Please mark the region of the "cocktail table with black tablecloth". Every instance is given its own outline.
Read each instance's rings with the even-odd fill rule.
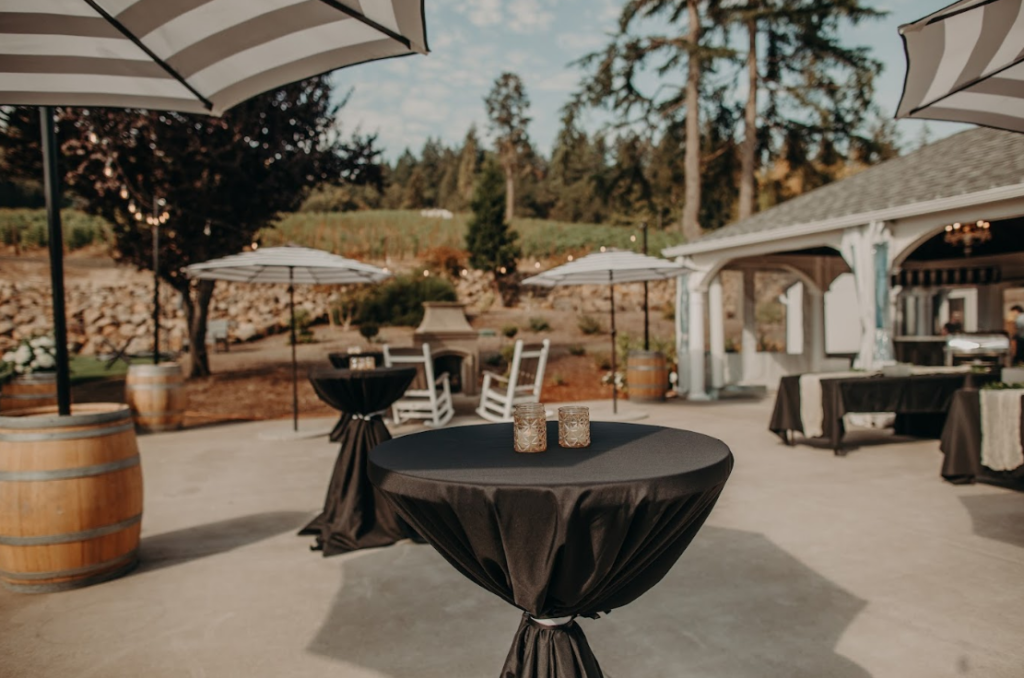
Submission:
[[[316,535],[317,549],[322,549],[325,556],[360,549],[387,545],[416,534],[395,515],[394,511],[370,482],[366,473],[368,452],[391,437],[382,416],[389,406],[401,397],[415,377],[416,369],[403,367],[360,370],[315,369],[308,377],[321,400],[343,412],[330,440],[340,443],[340,449],[329,485],[322,513],[300,531],[299,535]]]
[[[566,450],[557,446],[557,422],[548,422],[548,451],[537,454],[517,454],[512,447],[512,424],[459,427],[416,434],[386,442],[370,452],[369,477],[405,519],[463,575],[525,612],[502,672],[503,678],[595,678],[603,675],[575,617],[592,617],[630,603],[661,580],[690,543],[714,506],[733,467],[733,455],[723,442],[694,432],[642,425],[593,422],[591,448]],[[439,629],[438,643],[447,642]]]
[[[332,352],[328,354],[328,358],[332,366],[337,369],[349,369],[351,358],[356,357],[373,357],[375,365],[377,368],[384,366],[384,354],[380,351],[366,351],[357,353],[339,352]]]
[[[940,446],[944,456],[941,474],[944,479],[955,484],[967,484],[977,480],[1024,489],[1024,466],[1012,471],[994,471],[983,466],[981,462],[981,441],[982,437],[980,391],[973,389],[963,389],[955,393],[942,434]],[[1021,434],[1024,445],[1024,406],[1022,406]]]
[[[980,385],[997,379],[996,375],[964,373],[942,373],[889,377],[881,375],[821,380],[823,420],[822,424],[823,438],[828,440],[837,455],[843,454],[842,441],[845,431],[843,416],[848,413],[892,412],[897,414],[896,433],[921,437],[939,437],[955,392],[961,388]],[[790,431],[805,432],[801,416],[799,375],[792,375],[781,378],[769,429],[791,444]]]

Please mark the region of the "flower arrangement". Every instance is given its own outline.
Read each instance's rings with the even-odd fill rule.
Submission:
[[[15,375],[23,375],[38,372],[52,371],[56,369],[55,348],[54,339],[50,336],[40,336],[29,339],[23,340],[17,348],[3,354],[0,373],[11,373]]]

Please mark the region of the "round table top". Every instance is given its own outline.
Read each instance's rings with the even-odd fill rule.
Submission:
[[[369,370],[356,370],[325,368],[316,368],[310,372],[309,379],[321,400],[341,411],[353,414],[366,414],[377,413],[384,410],[401,397],[415,378],[417,373],[415,367],[394,367]]]
[[[694,432],[648,425],[604,422],[591,422],[591,447],[566,450],[558,445],[558,421],[548,421],[548,447],[545,452],[533,454],[516,453],[513,448],[512,423],[453,427],[406,436],[383,443],[370,453],[370,477],[383,489],[407,490],[413,484],[458,483],[501,486],[576,486],[666,479],[700,485],[723,483],[732,468],[732,453],[722,441]]]

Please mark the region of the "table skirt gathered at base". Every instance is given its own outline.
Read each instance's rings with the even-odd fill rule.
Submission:
[[[392,438],[382,419],[378,416],[369,420],[348,416],[345,426],[339,430],[340,450],[329,485],[322,512],[300,531],[298,535],[312,535],[316,537],[317,549],[322,550],[325,557],[354,550],[390,545],[404,538],[419,538],[396,514],[384,496],[370,482],[365,472],[368,452],[378,445]]]
[[[581,628],[574,620],[562,626],[546,626],[531,620],[530,616],[524,613],[501,674],[501,678],[543,678],[547,677],[570,678],[603,678],[603,674]]]

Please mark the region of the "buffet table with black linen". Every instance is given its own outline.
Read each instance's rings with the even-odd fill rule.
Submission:
[[[384,443],[370,453],[369,476],[398,512],[465,577],[525,612],[500,675],[504,678],[598,678],[604,675],[575,617],[592,617],[629,604],[659,582],[686,549],[714,507],[734,464],[732,454],[722,441],[692,432],[645,425],[593,422],[590,448],[558,448],[557,422],[548,422],[546,453],[518,454],[513,449],[512,423],[451,428],[410,435]],[[450,642],[439,628],[438,643]]]
[[[827,439],[837,455],[843,455],[842,440],[845,433],[843,418],[846,413],[868,413],[891,412],[896,414],[896,432],[905,435],[936,438],[940,436],[954,393],[965,387],[974,387],[998,379],[993,375],[958,372],[901,376],[866,375],[821,380],[823,418],[822,423],[823,438]],[[792,432],[804,433],[805,429],[801,416],[800,375],[790,375],[781,379],[769,428],[788,444],[792,444]]]
[[[402,396],[415,377],[415,367],[360,370],[317,369],[311,372],[309,378],[317,394],[324,402],[341,411],[342,415],[331,436],[331,440],[340,443],[340,449],[329,485],[322,513],[300,531],[299,535],[316,535],[316,548],[326,556],[359,549],[388,545],[404,538],[417,536],[395,514],[392,508],[369,481],[366,473],[368,453],[379,444],[392,439],[382,417],[389,406]]]
[[[993,471],[982,464],[982,437],[981,394],[979,390],[965,389],[957,392],[954,396],[942,434],[940,448],[944,455],[941,474],[944,479],[954,484],[967,484],[979,480],[1024,490],[1024,466],[1010,471]],[[1022,445],[1024,445],[1024,402],[1023,404],[1020,424]]]

